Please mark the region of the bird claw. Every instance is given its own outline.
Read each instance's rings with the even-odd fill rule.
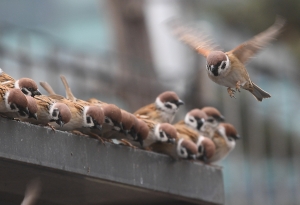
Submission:
[[[98,139],[100,142],[101,140],[101,143],[105,145],[105,142],[109,142],[109,140],[98,135],[94,133],[90,133],[89,136],[93,138]]]
[[[235,87],[236,91],[240,92],[241,84],[239,80],[236,84],[236,89]]]
[[[56,132],[56,129],[49,123],[46,125],[51,128],[53,132]]]
[[[131,144],[131,143],[124,139],[118,140],[123,143],[122,144],[130,147],[135,149],[139,147],[137,147],[135,146]]]
[[[234,94],[235,94],[236,91],[235,90],[231,88],[227,88],[227,91],[231,98],[235,98],[236,99]]]

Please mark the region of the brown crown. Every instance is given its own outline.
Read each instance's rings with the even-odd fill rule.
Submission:
[[[55,105],[55,109],[56,107],[59,111],[61,117],[64,124],[68,123],[71,119],[71,112],[69,108],[66,104],[62,103],[56,103]]]
[[[104,104],[106,105],[102,105],[101,107],[103,110],[104,115],[109,118],[117,122],[121,122],[122,120],[122,114],[120,108],[119,109],[116,105],[112,104]]]
[[[232,137],[236,139],[240,138],[239,135],[238,135],[236,130],[232,124],[226,123],[221,123],[220,125],[224,127],[226,131],[226,135]]]
[[[29,112],[33,114],[37,113],[38,109],[36,101],[33,97],[25,95],[26,98],[28,103],[28,108]]]
[[[216,65],[221,62],[224,61],[228,60],[227,59],[225,53],[221,51],[212,51],[212,53],[211,51],[207,57],[207,65]]]
[[[198,150],[196,144],[189,140],[183,139],[185,140],[183,140],[181,145],[191,152],[192,153],[196,155],[198,152]]]
[[[204,118],[202,119],[207,119],[207,114],[202,110],[198,109],[194,109],[190,111],[189,114],[190,115],[196,117],[200,118],[198,119]]]
[[[27,108],[28,106],[28,102],[25,96],[21,90],[19,89],[13,88],[9,90],[8,103],[14,103],[18,106],[22,108]]]
[[[179,99],[178,95],[174,92],[172,91],[167,91],[162,93],[157,97],[163,102],[165,102],[178,101]]]
[[[135,122],[134,120],[134,116],[130,113],[126,112],[128,111],[122,110],[121,109],[122,117],[122,122],[121,120],[124,130],[130,130],[133,126]]]
[[[38,88],[37,85],[34,80],[33,80],[29,78],[20,78],[19,81],[19,87],[21,88],[25,87],[23,88],[32,88],[35,92]]]
[[[86,114],[90,116],[95,120],[96,120],[98,124],[102,125],[104,122],[104,114],[102,109],[98,106],[89,106],[89,109],[88,109]]]
[[[223,117],[219,110],[215,109],[217,108],[206,106],[208,107],[203,107],[201,110],[205,112],[207,116],[210,116],[216,118],[221,118]]]
[[[165,132],[168,138],[172,138],[177,139],[177,132],[174,126],[168,123],[161,123],[160,125],[160,129]]]
[[[204,148],[205,152],[207,158],[210,159],[214,154],[216,149],[215,145],[211,139],[205,137],[202,141],[203,142],[201,142]]]

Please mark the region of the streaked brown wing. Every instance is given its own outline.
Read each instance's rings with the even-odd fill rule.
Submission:
[[[280,33],[281,29],[284,25],[285,21],[282,17],[277,17],[275,23],[270,27],[266,30],[255,36],[251,39],[241,44],[229,52],[229,53],[233,53],[242,63],[245,63],[269,43]]]
[[[192,47],[194,49],[200,54],[206,57],[208,53],[214,50],[216,50],[217,46],[209,39],[207,37],[204,33],[193,27],[185,25],[180,22],[176,20],[172,20],[167,23],[173,34],[174,35],[181,41]]]
[[[147,115],[151,112],[155,111],[156,109],[155,104],[153,103],[148,105],[147,105],[141,108],[134,112],[134,115]]]

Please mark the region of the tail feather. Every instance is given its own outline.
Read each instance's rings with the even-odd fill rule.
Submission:
[[[72,101],[76,101],[76,98],[73,94],[67,81],[65,77],[66,76],[60,75],[61,80],[65,88],[67,100],[68,99]]]
[[[40,84],[45,90],[49,95],[55,95],[56,94],[52,87],[46,82],[40,82]]]
[[[253,87],[253,90],[249,90],[254,96],[258,101],[262,101],[265,98],[270,98],[271,96],[270,94],[263,90],[259,87],[256,84],[252,83]]]

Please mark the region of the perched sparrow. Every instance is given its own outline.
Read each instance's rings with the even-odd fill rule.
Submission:
[[[177,123],[176,124],[186,125],[191,128],[195,130],[199,131],[205,122],[208,117],[205,112],[204,112],[199,109],[193,109],[186,114],[185,118]]]
[[[158,141],[161,142],[165,142],[174,143],[177,138],[177,134],[176,130],[174,126],[168,123],[159,123],[151,120],[145,119],[140,119],[145,122],[149,129],[149,133],[147,137],[144,141],[144,146],[146,146],[146,147],[153,143]]]
[[[156,99],[155,103],[150,104],[141,108],[137,110],[134,114],[138,116],[143,116],[143,118],[149,119],[158,122],[163,123],[165,122],[170,123],[172,122],[179,107],[179,106],[184,104],[182,100],[180,100],[176,93],[171,91],[168,91],[161,93]]]
[[[99,103],[99,101],[95,103],[93,103],[79,99],[74,96],[68,83],[65,77],[66,76],[61,75],[60,77],[63,84],[65,88],[66,94],[66,98],[72,101],[86,106],[91,105],[99,106],[102,108],[105,118],[105,120],[103,126],[102,133],[99,133],[99,130],[92,130],[94,131],[99,135],[104,135],[108,134],[111,130],[123,131],[122,122],[121,124],[122,117],[121,110],[116,105],[104,103]]]
[[[255,36],[251,39],[241,44],[232,50],[225,53],[214,48],[209,42],[204,40],[204,36],[196,34],[193,29],[177,24],[179,23],[174,22],[170,25],[175,35],[182,41],[189,45],[206,58],[207,65],[206,66],[209,78],[216,83],[226,87],[230,97],[234,97],[234,93],[242,88],[251,92],[258,101],[262,101],[265,98],[272,97],[268,93],[264,91],[252,82],[244,65],[246,62],[278,35],[284,24],[284,20],[278,17],[273,25],[263,32]]]
[[[28,104],[28,102],[25,96],[21,91],[20,89],[13,88],[11,89],[5,86],[1,85],[0,86],[0,113],[14,112],[18,112],[19,115],[25,117],[29,115]]]
[[[156,142],[152,144],[148,147],[148,151],[149,150],[160,153],[169,155],[170,156],[174,159],[176,160],[181,159],[196,159],[196,156],[198,151],[196,145],[192,141],[181,138],[179,140],[178,138],[174,144],[161,142]]]
[[[34,99],[36,103],[38,108],[37,110],[37,114],[38,120],[29,119],[25,119],[21,120],[24,121],[29,122],[33,124],[48,125],[48,123],[53,122],[54,122],[61,127],[69,122],[71,118],[71,112],[69,108],[66,104],[58,102],[58,101],[47,96],[43,95],[38,95],[40,96],[36,96],[32,99]]]
[[[0,80],[1,84],[6,86],[10,88],[17,88],[21,90],[25,95],[28,95],[33,97],[36,95],[41,95],[41,94],[38,89],[37,85],[32,79],[28,78],[21,78],[17,80],[13,79],[12,77],[5,73],[4,73],[2,69],[0,69]]]
[[[225,121],[225,117],[221,114],[219,110],[213,107],[207,106],[208,107],[203,107],[201,110],[209,117],[211,117],[215,119],[216,121],[221,122]]]
[[[197,155],[197,159],[201,160],[201,161],[205,162],[205,163],[210,161],[214,155],[216,150],[216,147],[213,141],[209,138],[203,136],[199,136],[197,141],[196,144],[198,152]]]
[[[4,113],[4,115],[10,118],[16,118],[22,121],[22,119],[29,119],[35,121],[39,118],[37,118],[37,113],[38,109],[37,104],[33,97],[24,95],[26,97],[28,104],[28,109],[29,113],[28,114],[24,113],[21,115],[17,112],[8,112]]]
[[[206,161],[211,163],[219,161],[225,158],[234,148],[236,144],[236,142],[235,141],[241,137],[238,135],[236,130],[233,125],[232,125],[228,123],[220,123],[220,124],[217,130],[214,135],[211,139],[214,143],[216,148],[214,155],[211,158]]]

